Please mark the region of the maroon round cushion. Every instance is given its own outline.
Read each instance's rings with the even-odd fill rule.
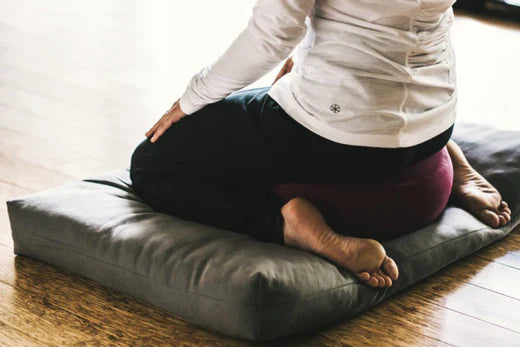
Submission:
[[[453,167],[447,148],[443,147],[440,151],[407,167],[403,172],[374,183],[351,184],[286,183],[273,186],[275,193],[287,201],[295,197],[303,197],[308,199],[316,205],[334,231],[346,235],[382,239],[391,238],[414,231],[434,222],[446,207],[449,199],[453,183]]]

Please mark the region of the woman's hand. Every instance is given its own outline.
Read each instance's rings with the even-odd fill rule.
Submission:
[[[274,83],[283,76],[291,71],[294,64],[292,58],[293,57],[289,57],[280,71],[272,84],[274,85]]]
[[[161,136],[162,136],[167,129],[174,123],[178,121],[186,115],[182,110],[179,105],[179,98],[171,107],[152,128],[145,133],[145,136],[148,137],[153,136],[150,141],[153,143]]]

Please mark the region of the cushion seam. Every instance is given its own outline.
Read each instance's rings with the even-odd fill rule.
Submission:
[[[119,265],[111,263],[105,261],[84,253],[82,249],[65,243],[44,237],[37,235],[39,236],[22,237],[17,239],[30,239],[43,240],[56,243],[69,248],[76,251],[80,255],[86,257],[102,264],[117,268],[126,272],[136,275],[140,277],[148,280],[163,287],[169,288],[179,292],[186,293],[193,295],[204,297],[220,302],[228,304],[231,303],[221,299],[206,295],[189,291],[185,291],[176,287],[170,286],[166,284],[160,282],[155,279],[129,269],[122,267]],[[75,272],[70,270],[68,271]],[[89,278],[84,276],[82,277]]]
[[[229,305],[236,306],[235,303],[224,300],[203,294],[187,291],[161,283],[154,279],[129,269],[124,268],[116,264],[112,264],[86,254],[83,252],[77,252],[81,255],[100,263],[120,269],[126,272],[137,275],[142,278],[152,281],[153,283],[181,293],[187,293],[191,295],[203,297],[216,301],[220,303],[224,303]],[[252,310],[255,311],[261,310],[264,308],[270,309],[297,304],[298,302],[310,300],[325,294],[354,285],[362,285],[362,281],[355,281],[336,287],[332,288],[324,292],[317,293],[294,301],[272,306],[252,306]],[[418,255],[422,254],[450,242],[453,242],[461,238],[479,231],[491,229],[487,227],[474,230],[449,240],[408,257],[398,262],[401,263],[407,262]],[[82,251],[82,249],[41,236],[32,236],[28,238],[40,239],[51,242],[54,242],[70,248],[71,249]],[[260,293],[257,293],[257,302],[259,297]],[[258,287],[260,286],[260,282],[258,279]],[[482,248],[478,248],[475,252]],[[406,287],[399,289],[401,290]]]
[[[483,227],[485,228],[476,229],[471,231],[452,239],[450,239],[439,244],[426,249],[420,252],[415,253],[412,255],[408,257],[401,260],[400,262],[405,262],[414,257],[425,252],[429,251],[434,248],[438,247],[450,242],[458,240],[458,239],[463,237],[474,233],[477,232],[485,230],[494,230],[487,227]],[[503,231],[505,230],[503,229],[499,229]]]

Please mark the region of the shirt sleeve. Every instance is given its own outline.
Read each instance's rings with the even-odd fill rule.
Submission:
[[[254,82],[278,65],[283,60],[288,57],[291,52],[304,37],[307,29],[305,22],[306,17],[310,14],[314,6],[315,0],[257,0],[247,26],[220,57],[214,62],[201,70],[192,77],[185,91],[179,101],[180,107],[185,114],[189,115],[199,110],[208,104],[218,102],[230,94]]]

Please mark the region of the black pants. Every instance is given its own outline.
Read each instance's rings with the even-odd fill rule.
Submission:
[[[237,91],[219,102],[207,106],[175,123],[153,144],[147,138],[139,144],[132,155],[130,176],[136,193],[155,210],[182,218],[253,236],[261,240],[283,244],[283,218],[280,211],[285,202],[272,192],[270,188],[279,183],[296,182],[335,183],[367,182],[396,173],[409,165],[438,151],[448,143],[454,126],[427,142],[412,147],[402,148],[377,148],[345,145],[328,140],[312,132],[288,116],[268,94],[270,87]]]

